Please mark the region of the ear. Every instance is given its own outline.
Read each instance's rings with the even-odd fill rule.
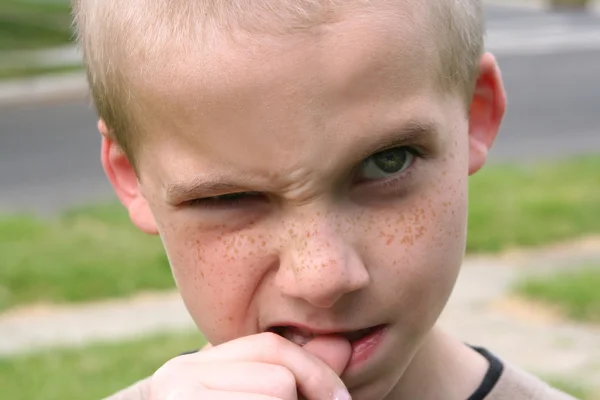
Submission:
[[[469,175],[474,174],[486,163],[487,155],[493,144],[498,133],[506,108],[506,95],[500,71],[496,61],[493,55],[486,53],[480,61],[480,72],[476,84],[470,109],[469,120]]]
[[[101,158],[102,165],[108,179],[112,185],[118,198],[128,211],[131,220],[142,231],[149,234],[157,234],[158,232],[155,221],[150,209],[148,202],[141,192],[139,182],[136,174],[125,154],[118,144],[113,140],[109,134],[109,130],[104,121],[100,120],[98,124],[98,129],[102,135]]]

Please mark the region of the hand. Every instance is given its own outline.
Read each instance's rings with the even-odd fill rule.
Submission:
[[[263,333],[234,340],[215,347],[210,347],[197,353],[178,357],[168,362],[155,373],[152,379],[151,400],[297,400],[300,396],[308,400],[350,400],[347,390],[339,377],[345,368],[350,358],[351,346],[345,338],[337,336],[318,337],[301,347],[273,333]]]

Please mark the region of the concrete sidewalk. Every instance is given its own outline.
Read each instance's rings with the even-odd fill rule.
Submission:
[[[41,75],[36,77],[10,80],[6,81],[0,81],[0,106],[37,102],[51,101],[68,98],[81,98],[83,99],[88,97],[88,85],[84,71],[65,74],[55,74]]]
[[[55,100],[55,99],[75,96],[82,97],[87,95],[88,87],[83,69],[75,72],[65,73],[54,73],[42,74],[32,77],[14,79],[0,80],[0,106],[8,104],[17,104],[25,102]],[[83,67],[81,54],[75,44],[35,50],[16,50],[0,52],[0,70],[21,70],[33,67],[38,68],[52,68]]]

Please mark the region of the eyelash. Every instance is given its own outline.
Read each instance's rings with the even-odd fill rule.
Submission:
[[[257,192],[238,192],[240,193],[235,193],[203,198],[194,199],[188,202],[188,205],[196,206],[200,206],[204,208],[226,208],[238,206],[251,201],[257,201],[262,200],[266,197],[262,194]],[[234,197],[228,200],[227,197]]]
[[[265,195],[259,192],[240,192],[210,197],[194,199],[187,202],[188,205],[195,206],[199,206],[204,208],[225,209],[245,205],[249,202],[262,201],[266,199]],[[407,179],[412,172],[416,163],[421,159],[425,158],[425,153],[419,148],[408,146],[400,146],[382,150],[370,156],[383,152],[395,149],[403,149],[411,153],[414,157],[410,166],[404,171],[400,175],[378,180],[365,180],[357,184],[362,186],[366,185],[382,187],[383,188],[396,186],[401,181]],[[228,200],[227,197],[234,197]],[[355,168],[354,173],[358,171]]]

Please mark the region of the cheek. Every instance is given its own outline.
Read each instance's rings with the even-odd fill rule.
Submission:
[[[395,208],[383,210],[373,213],[369,225],[373,227],[384,227],[378,230],[371,228],[364,238],[363,249],[367,265],[371,265],[370,271],[384,302],[401,318],[405,327],[418,333],[429,329],[438,317],[447,301],[456,280],[464,254],[466,233],[467,187],[465,174],[446,169],[446,173],[425,189]]]
[[[218,235],[217,230],[207,233],[191,224],[183,222],[179,224],[173,223],[161,226],[161,236],[167,252],[176,283],[190,314],[207,339],[214,345],[255,332],[256,328],[257,313],[254,296],[270,267],[275,261],[267,247],[271,241],[269,236],[260,232],[244,233],[237,232],[230,235]],[[175,220],[171,217],[164,220]]]

